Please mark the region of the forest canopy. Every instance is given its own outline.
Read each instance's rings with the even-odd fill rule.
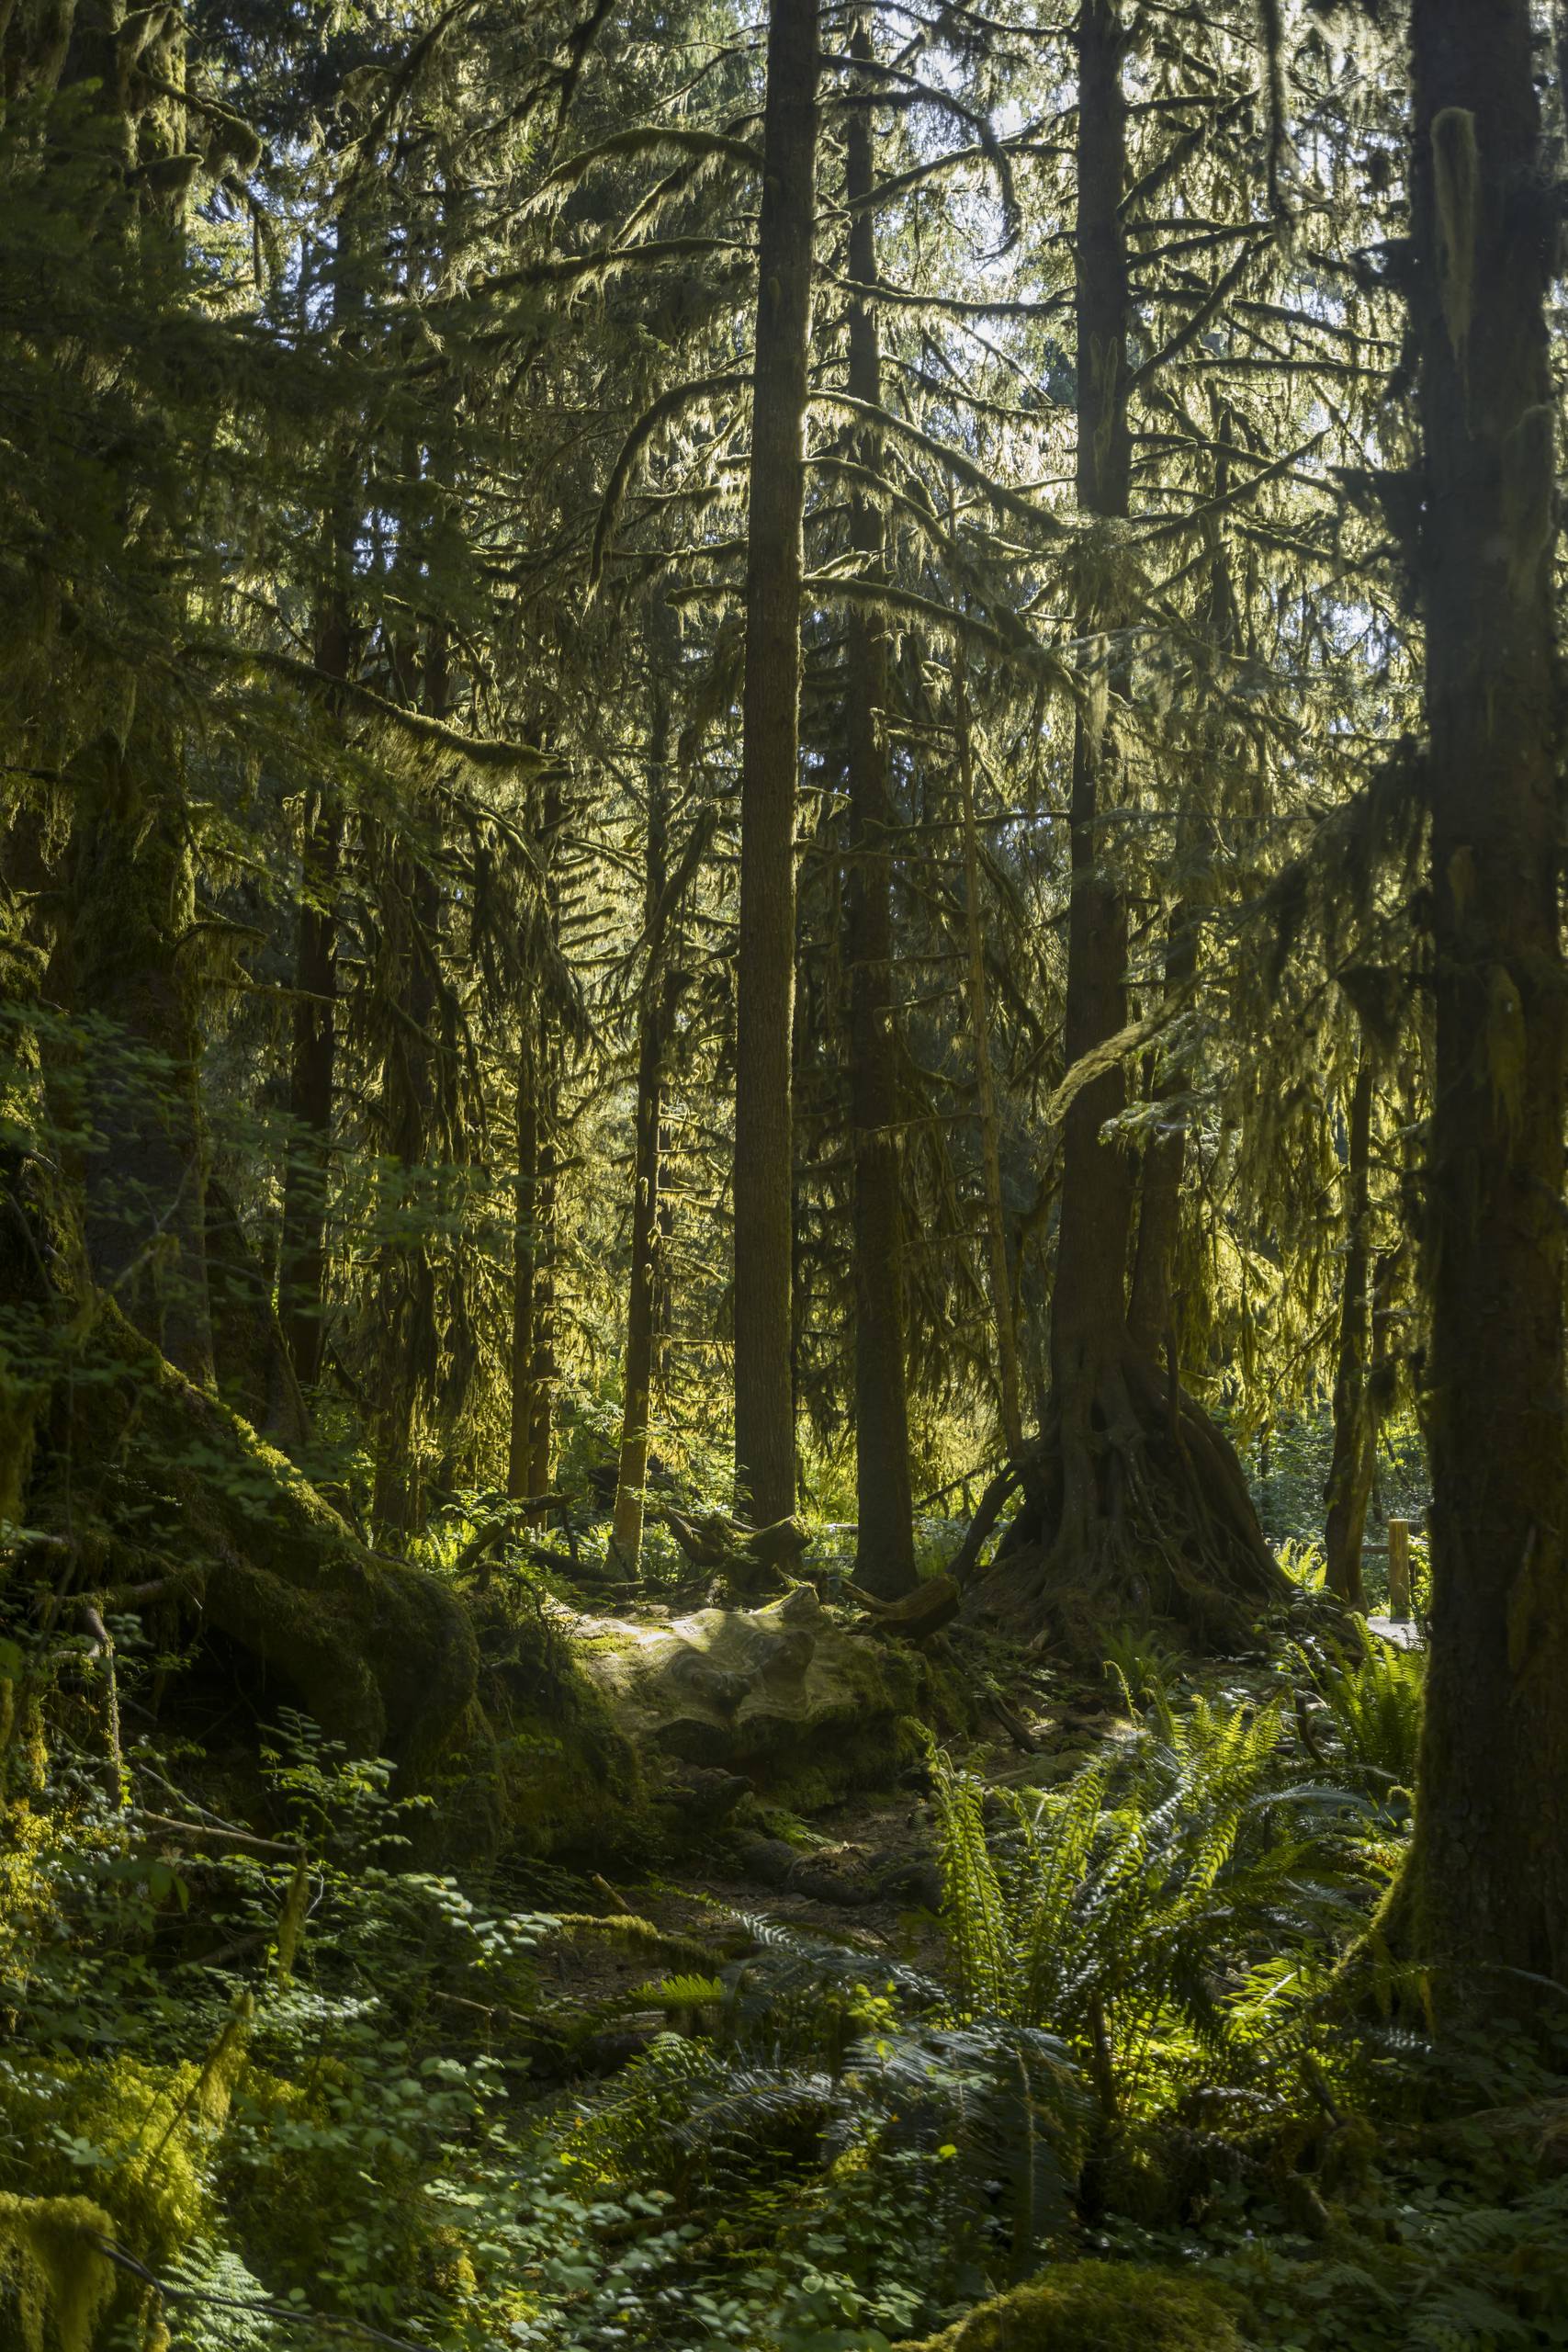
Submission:
[[[1498,2347],[1568,2341],[1568,1426],[1560,500],[1568,16],[1548,0],[9,0],[0,28],[0,2352],[244,2352],[376,2342],[433,2352],[1005,2352]]]

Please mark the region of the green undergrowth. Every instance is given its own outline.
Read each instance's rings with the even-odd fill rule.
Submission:
[[[353,1756],[280,1709],[263,1756],[264,1809],[228,1825],[180,1751],[110,1739],[111,1660],[85,1655],[7,1717],[0,1962],[0,2341],[39,2352],[323,2352],[372,2330],[423,2352],[1490,2352],[1568,2340],[1568,2080],[1505,2032],[1432,2052],[1413,2026],[1420,2003],[1386,1958],[1347,1977],[1407,1839],[1420,1662],[1359,1639],[1195,1681],[1149,1643],[1119,1643],[1110,1674],[1126,1712],[1115,1734],[1043,1790],[994,1787],[932,1750],[925,1807],[945,1887],[942,1918],[828,1926],[726,1912],[669,1877],[641,1886],[623,1836],[617,1895],[521,1844],[504,1868],[455,1876],[426,1867],[440,1807],[398,1801],[389,1767]],[[575,1801],[637,1817],[612,1742]],[[525,1723],[527,1695],[501,1617],[480,1634]],[[134,1720],[135,1650],[126,1645],[116,1690],[121,1724]],[[590,1714],[571,1726],[579,1759],[604,1735]],[[793,1815],[761,1813],[773,1834],[808,1835]]]

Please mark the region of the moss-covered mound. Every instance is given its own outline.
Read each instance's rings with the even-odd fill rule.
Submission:
[[[507,1849],[532,1857],[616,1855],[646,1842],[650,1825],[638,1752],[560,1624],[541,1611],[525,1589],[512,1594],[498,1587],[471,1600],[480,1652],[479,1696],[500,1808],[500,1839]],[[435,1776],[432,1787],[448,1825],[461,1820],[467,1802],[468,1762],[458,1751]]]
[[[977,2308],[954,2327],[920,2346],[905,2346],[900,2352],[1242,2352],[1244,2341],[1224,2299],[1187,2272],[1162,2267],[1084,2261],[1063,2264],[1035,2281]]]
[[[831,1619],[810,1587],[803,1585],[755,1611],[711,1608],[667,1623],[597,1619],[583,1627],[578,1655],[616,1724],[644,1756],[663,1764],[722,1768],[746,1777],[761,1792],[806,1811],[856,1790],[884,1785],[918,1746],[918,1720],[933,1711],[932,1671],[915,1650],[847,1633]]]

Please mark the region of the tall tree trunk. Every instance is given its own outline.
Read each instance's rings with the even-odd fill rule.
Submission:
[[[977,1596],[979,1607],[1038,1631],[1043,1616],[1069,1644],[1095,1653],[1108,1622],[1156,1613],[1179,1619],[1202,1642],[1231,1643],[1290,1588],[1265,1544],[1235,1451],[1222,1432],[1131,1338],[1126,1297],[1134,1193],[1128,1153],[1101,1132],[1125,1106],[1124,1066],[1111,1058],[1072,1098],[1063,1123],[1061,1201],[1051,1332],[1052,1407],[1039,1443],[1021,1466],[1026,1498]],[[1077,494],[1084,514],[1114,521],[1130,513],[1129,342],[1132,308],[1123,204],[1127,169],[1122,0],[1083,0],[1078,20],[1077,288]],[[1116,729],[1123,722],[1125,677],[1116,665],[1098,673],[1075,725],[1070,813],[1071,876],[1064,1054],[1069,1071],[1126,1027],[1128,933],[1125,899],[1103,836],[1117,769]],[[1111,630],[1128,616],[1102,603],[1083,615],[1084,627]]]
[[[1555,545],[1553,392],[1545,311],[1556,246],[1556,217],[1534,83],[1529,0],[1416,0],[1413,9],[1412,293],[1423,446],[1422,545],[1436,1061],[1427,1189],[1431,1344],[1426,1405],[1431,1470],[1432,1634],[1415,1842],[1396,1903],[1442,2007],[1522,2005],[1537,1996],[1521,1971],[1561,1981],[1568,1972],[1568,1456],[1563,1335],[1563,1131],[1568,996],[1559,926],[1562,808],[1552,563]]]
[[[383,1539],[402,1541],[422,1530],[426,1513],[421,1421],[436,1392],[440,1358],[435,1271],[430,1242],[432,1210],[429,1167],[436,1149],[438,1091],[443,1083],[436,1023],[445,904],[442,882],[425,847],[416,856],[397,859],[389,915],[395,927],[400,971],[394,987],[399,1013],[393,1050],[385,1059],[389,1139],[400,1189],[394,1211],[399,1228],[382,1245],[374,1521]],[[426,636],[420,698],[426,717],[444,718],[448,703],[448,662],[445,630],[433,622]]]
[[[559,1092],[558,1045],[554,1014],[539,974],[534,976],[521,1006],[516,1091],[517,1169],[514,1208],[511,1407],[507,1482],[509,1496],[516,1501],[547,1492],[556,1365],[554,1341],[555,1295],[554,1254]],[[562,814],[559,785],[551,781],[531,810],[546,860],[545,899],[554,946],[560,946],[560,891],[555,866]]]
[[[742,827],[737,1027],[735,1203],[735,1436],[738,1498],[759,1526],[790,1517],[795,1498],[795,1434],[791,1374],[792,1137],[791,1059],[795,929],[794,837],[797,790],[805,434],[818,118],[818,0],[773,0],[770,16],[755,349],[748,557],[741,810]]]
[[[73,823],[57,987],[76,1014],[94,1017],[100,1028],[85,1041],[73,1080],[86,1093],[68,1125],[93,1130],[82,1162],[86,1252],[96,1282],[114,1291],[125,1314],[191,1379],[209,1384],[214,1370],[204,1238],[206,1147],[199,1080],[200,1040],[194,982],[180,944],[195,912],[192,855],[179,783],[180,753],[170,729],[138,720],[125,744],[106,734],[73,765]]]
[[[850,989],[850,1097],[853,1176],[854,1339],[857,1470],[857,1580],[873,1593],[892,1600],[916,1584],[907,1393],[902,1172],[897,1124],[897,1041],[893,969],[891,761],[886,724],[889,675],[886,628],[880,614],[856,604],[849,616],[846,708],[850,838],[846,923]],[[856,286],[870,288],[876,282],[874,136],[869,82],[857,89],[846,125],[846,192],[850,205],[849,276]],[[849,316],[849,390],[870,406],[881,403],[880,361],[876,313],[868,299],[852,299]],[[851,536],[868,583],[884,581],[885,528],[876,499],[858,491],[852,499]],[[853,59],[871,62],[874,51],[868,19],[857,17],[850,49]],[[862,464],[874,472],[879,452],[867,434],[859,451]]]
[[[518,1052],[515,1101],[516,1173],[513,1215],[513,1308],[511,1355],[511,1403],[507,1493],[512,1500],[528,1498],[534,1404],[532,1378],[534,1341],[539,1163],[539,1088],[534,1009],[525,1006]]]
[[[1000,1165],[999,1127],[994,1083],[980,903],[980,877],[971,723],[966,683],[960,661],[953,672],[954,723],[963,811],[968,1020],[976,1079],[985,1193],[988,1277],[998,1354],[999,1406],[1004,1440],[1010,1458],[1021,1456],[1024,1443],[1019,1351],[1008,1257]]]
[[[1173,1283],[1180,1224],[1181,1190],[1186,1163],[1187,1119],[1179,1101],[1187,1087],[1187,1069],[1179,1059],[1167,1059],[1157,1083],[1156,1098],[1166,1112],[1145,1149],[1138,1186],[1137,1234],[1127,1323],[1134,1345],[1151,1357],[1175,1348]],[[1199,939],[1198,923],[1187,904],[1179,902],[1171,912],[1166,947],[1164,982],[1168,1002],[1189,989],[1196,972]]]
[[[543,1004],[535,1059],[536,1140],[533,1200],[532,1332],[528,1363],[526,1495],[542,1496],[549,1489],[556,1390],[558,1378],[557,1331],[558,1309],[557,1234],[559,1155],[561,1042],[558,1024]],[[547,846],[548,864],[545,889],[552,942],[558,956],[561,922],[560,884],[557,863],[563,812],[559,783],[552,779],[543,789],[540,835]]]
[[[423,1481],[419,1442],[419,1408],[434,1390],[437,1366],[433,1269],[427,1242],[416,1227],[426,1213],[425,1170],[434,1126],[435,968],[443,909],[439,880],[423,860],[400,877],[410,936],[405,940],[391,1136],[397,1196],[393,1204],[394,1226],[417,1229],[395,1231],[383,1242],[379,1280],[376,1463],[373,1518],[380,1540],[401,1543],[423,1523]]]
[[[95,1025],[81,1037],[74,1069],[51,1074],[76,1094],[69,1128],[93,1136],[80,1160],[86,1256],[94,1278],[184,1373],[205,1385],[214,1376],[203,1223],[207,1152],[201,1098],[199,990],[187,935],[195,918],[194,841],[185,774],[183,717],[171,707],[166,678],[138,675],[112,650],[90,692],[88,733],[68,765],[72,822],[56,959],[61,998]],[[43,153],[57,137],[72,221],[90,231],[100,255],[113,254],[117,302],[133,307],[141,291],[174,286],[163,274],[185,243],[184,187],[173,190],[154,166],[187,145],[186,112],[177,92],[185,70],[186,28],[177,10],[141,28],[131,71],[125,53],[130,13],[120,0],[57,14],[39,48],[24,28],[22,59],[38,58],[41,90],[63,85],[74,103],[49,115]],[[157,584],[143,616],[178,643],[186,617],[180,548],[190,520],[182,498],[124,477],[102,565]],[[81,371],[84,390],[120,362],[87,341],[56,355],[68,375]]]
[[[650,1440],[649,1428],[655,1349],[665,1018],[669,994],[667,974],[660,968],[647,973],[640,1009],[634,1140],[632,1244],[628,1292],[624,1410],[612,1528],[612,1542],[629,1577],[639,1573]],[[649,763],[648,838],[644,909],[651,940],[654,912],[662,900],[667,876],[669,709],[661,682],[654,684]]]
[[[344,829],[344,813],[333,780],[324,776],[306,793],[289,1096],[291,1127],[285,1172],[279,1267],[279,1314],[296,1377],[305,1389],[319,1377],[324,1331],[328,1275],[327,1235],[337,1034],[338,886]],[[316,639],[316,665],[329,679],[347,680],[351,656],[347,614],[340,594],[331,595]]]
[[[1077,239],[1077,498],[1086,514],[1123,518],[1130,509],[1131,447],[1127,416],[1127,342],[1131,300],[1122,205],[1126,169],[1121,0],[1083,0],[1078,30],[1078,154]],[[1053,1378],[1063,1416],[1089,1414],[1100,1385],[1100,1365],[1124,1331],[1124,1294],[1133,1193],[1126,1152],[1101,1141],[1101,1128],[1124,1107],[1124,1073],[1118,1061],[1081,1090],[1065,1116],[1057,1270],[1053,1300]],[[1114,770],[1110,709],[1114,683],[1100,675],[1089,708],[1076,721],[1071,796],[1071,875],[1064,1050],[1068,1068],[1125,1027],[1127,921],[1123,893],[1109,867],[1100,827]]]
[[[1172,1291],[1180,1230],[1181,1191],[1187,1158],[1187,1116],[1183,1102],[1190,1078],[1186,1055],[1162,1047],[1156,1057],[1155,1099],[1166,1112],[1145,1151],[1138,1184],[1137,1236],[1128,1311],[1129,1332],[1134,1347],[1151,1358],[1167,1350],[1170,1377],[1180,1376]],[[1233,472],[1229,447],[1239,436],[1228,402],[1210,398],[1215,440],[1212,503],[1201,524],[1208,558],[1207,635],[1217,655],[1232,651],[1237,641],[1239,615],[1227,543],[1220,512],[1231,495]],[[1182,892],[1168,919],[1163,978],[1166,1010],[1179,1013],[1197,975],[1201,921],[1193,899],[1201,820],[1196,810],[1179,800],[1173,853]],[[1224,760],[1226,729],[1211,706],[1199,723],[1199,756],[1206,765]]]
[[[558,1324],[559,1300],[558,1294],[558,1131],[560,1099],[559,1065],[554,1039],[546,1039],[542,1060],[537,1168],[535,1199],[535,1258],[533,1285],[533,1340],[529,1369],[530,1413],[526,1493],[538,1497],[549,1491],[556,1394],[558,1382]]]
[[[1373,1087],[1371,1063],[1363,1047],[1352,1092],[1346,1161],[1347,1228],[1338,1349],[1333,1399],[1333,1446],[1325,1495],[1327,1508],[1325,1535],[1327,1589],[1358,1612],[1366,1610],[1361,1548],[1375,1464],[1375,1432],[1370,1377],[1371,1332],[1370,1159]]]
[[[337,1043],[338,893],[345,818],[331,763],[306,793],[289,1080],[290,1131],[286,1162],[278,1267],[278,1314],[296,1378],[308,1390],[320,1377],[330,1274],[327,1242]],[[327,684],[321,695],[321,716],[334,751],[355,650],[350,601],[354,548],[360,522],[357,469],[345,450],[333,484],[322,526],[323,578],[314,633],[314,666]],[[334,330],[340,339],[355,335],[365,301],[364,243],[352,204],[340,219],[329,271]]]

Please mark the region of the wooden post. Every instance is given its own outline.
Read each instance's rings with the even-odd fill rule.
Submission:
[[[1400,1518],[1391,1518],[1387,1523],[1389,1578],[1389,1604],[1391,1619],[1403,1622],[1410,1619],[1410,1521]]]

